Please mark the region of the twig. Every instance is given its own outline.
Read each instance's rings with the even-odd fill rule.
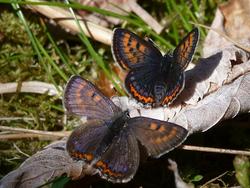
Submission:
[[[228,173],[228,171],[225,172],[214,178],[208,181],[199,188],[203,188],[207,185],[215,181]]]
[[[48,6],[42,5],[28,5],[27,7],[40,13],[44,15],[49,18],[53,19],[53,20],[64,28],[71,31],[71,32],[78,33],[80,32],[79,28],[76,23],[70,12],[65,10],[61,8]],[[101,42],[105,44],[111,45],[112,31],[106,28],[100,26],[88,21],[83,21],[81,17],[78,16],[79,22],[83,30],[84,34],[88,35],[87,36],[92,38],[97,41]],[[34,2],[43,2],[45,1],[37,0]]]
[[[16,150],[20,153],[29,158],[31,156],[21,151],[21,149],[14,143],[13,145]]]
[[[33,93],[43,94],[47,92],[48,92],[48,95],[54,96],[59,94],[59,93],[53,84],[46,83],[38,81],[26,81],[28,82],[23,82],[21,83],[20,92],[24,92]],[[3,83],[5,84],[0,83],[0,94],[9,93],[15,93],[19,87],[18,83]]]
[[[35,121],[34,118],[30,117],[0,117],[0,121],[13,121],[17,120],[30,121]],[[45,121],[45,118],[39,118],[40,121]]]
[[[219,148],[206,147],[196,146],[187,145],[183,145],[182,144],[181,149],[193,151],[209,152],[216,153],[228,154],[237,155],[243,155],[250,156],[250,151],[239,150],[235,150]]]
[[[0,137],[0,141],[16,140],[27,139],[31,139],[35,138],[41,140],[47,140],[54,141],[59,139],[62,138],[61,136],[53,135],[54,136],[50,135],[37,134],[29,133],[15,133],[9,134],[9,133],[7,134],[1,134]],[[66,131],[65,134],[66,137],[68,135]]]
[[[69,135],[70,131],[54,131],[56,132],[51,131],[47,131],[35,130],[20,128],[16,128],[4,126],[0,126],[0,130],[10,131],[17,132],[33,133],[34,134],[45,135],[57,137],[64,137]]]

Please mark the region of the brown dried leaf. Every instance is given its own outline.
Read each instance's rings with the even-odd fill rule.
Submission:
[[[111,97],[117,95],[117,92],[112,84],[112,82],[107,77],[102,70],[98,72],[98,77],[96,81],[95,80],[95,84],[106,96]],[[121,81],[120,85],[122,85],[123,82],[124,84],[126,73],[125,71],[121,69],[122,68],[115,63],[113,63],[110,65],[112,70],[115,74],[119,76],[119,78]],[[118,79],[116,82],[119,83]]]
[[[232,45],[233,44],[220,35],[218,33],[211,30],[210,30],[206,37],[206,38],[203,44],[203,57],[206,58],[214,54],[215,54],[215,52],[228,46]],[[210,27],[216,29],[222,33],[224,33],[224,28],[223,24],[224,22],[224,18],[220,10],[218,9],[217,9],[214,20],[213,21]]]
[[[226,32],[228,36],[236,40],[241,40],[246,39],[250,40],[250,24],[249,20],[250,16],[250,1],[248,0],[231,0],[226,3],[220,6],[221,11],[224,16],[224,24],[225,32]]]

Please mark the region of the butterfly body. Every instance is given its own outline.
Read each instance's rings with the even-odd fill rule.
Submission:
[[[79,126],[74,130],[68,139],[66,148],[70,156],[76,160],[82,160],[103,178],[114,183],[121,183],[128,182],[135,174],[139,165],[140,153],[138,144],[140,143],[146,148],[148,155],[157,158],[181,144],[186,138],[188,133],[187,130],[175,124],[145,117],[140,117],[130,118],[127,110],[123,112],[123,111],[113,103],[110,99],[105,96],[92,84],[88,81],[78,76],[73,76],[67,83],[64,94],[64,105],[68,113],[87,117],[87,123]]]
[[[122,129],[126,127],[126,123],[129,118],[128,111],[124,111],[126,112],[122,112],[118,115],[113,117],[111,122],[107,123],[107,126],[109,129],[113,134],[119,134]]]
[[[199,37],[199,32],[197,28],[193,29],[180,43],[172,53],[168,53],[163,56],[154,43],[150,40],[145,40],[133,33],[125,29],[118,28],[114,30],[112,47],[113,57],[121,66],[123,68],[129,71],[125,80],[125,85],[128,92],[138,101],[144,104],[157,107],[171,104],[180,93],[184,87],[185,80],[184,71],[188,64],[192,59]]]

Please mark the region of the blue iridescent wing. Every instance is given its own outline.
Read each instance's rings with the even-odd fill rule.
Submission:
[[[113,33],[112,46],[112,50],[114,59],[125,69],[129,69],[140,66],[144,66],[144,64],[153,63],[158,63],[161,61],[162,55],[160,51],[150,42],[143,39],[128,30],[120,28],[116,28]]]
[[[173,53],[174,62],[178,64],[183,72],[191,61],[195,51],[199,38],[199,32],[198,28],[194,28],[191,32],[188,33],[186,37],[182,40],[176,48]]]
[[[64,105],[67,111],[67,112],[75,114],[81,116],[85,116],[88,118],[86,119],[91,119],[106,120],[112,118],[116,113],[120,112],[120,109],[108,98],[101,93],[93,84],[79,76],[72,76],[68,82],[65,89],[64,94]]]
[[[148,155],[157,158],[179,146],[186,138],[188,134],[188,131],[182,127],[177,125],[177,124],[172,123],[149,118],[141,117],[134,117],[136,118],[131,118],[128,122],[129,127],[132,129],[136,137],[140,142],[146,149],[148,153]]]

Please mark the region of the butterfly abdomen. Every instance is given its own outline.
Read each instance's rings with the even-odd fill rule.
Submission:
[[[163,83],[165,82],[159,81],[155,83],[154,88],[155,104],[156,102],[155,106],[159,106],[164,98],[164,97],[166,94],[166,85]]]

